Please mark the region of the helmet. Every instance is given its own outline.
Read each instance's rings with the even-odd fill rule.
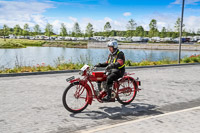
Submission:
[[[115,41],[109,41],[107,44],[108,47],[113,47],[114,49],[118,48],[118,43]]]

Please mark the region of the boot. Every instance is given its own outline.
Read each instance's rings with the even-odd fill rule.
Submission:
[[[107,96],[106,96],[101,100],[108,102],[112,102],[113,100],[111,97],[112,88],[111,90],[112,84],[111,86],[109,85],[108,84],[106,88],[107,92]]]

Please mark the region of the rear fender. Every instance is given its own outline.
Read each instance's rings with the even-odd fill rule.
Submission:
[[[78,82],[82,85],[87,89],[88,95],[87,100],[89,105],[90,104],[91,106],[93,98],[92,92],[90,87],[87,83],[87,81],[81,80],[79,79],[81,78],[76,78],[78,79],[71,80],[70,83]]]
[[[133,81],[135,85],[137,90],[139,90],[138,86],[140,86],[140,81],[137,80],[132,77],[128,76],[124,76],[120,81],[127,80],[132,80]]]

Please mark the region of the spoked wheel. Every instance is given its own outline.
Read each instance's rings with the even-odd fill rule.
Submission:
[[[84,110],[88,105],[87,96],[88,98],[88,92],[86,88],[78,82],[73,82],[75,83],[70,84],[66,89],[63,94],[62,100],[63,102],[64,107],[69,111],[73,113],[78,113]]]
[[[134,81],[132,80],[130,80],[126,79],[125,81],[120,84],[118,92],[118,96],[117,99],[119,103],[126,105],[131,103],[134,99],[137,93],[136,87],[137,87]]]

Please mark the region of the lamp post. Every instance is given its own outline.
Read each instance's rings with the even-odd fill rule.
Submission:
[[[183,21],[184,7],[185,0],[182,0],[182,9],[181,20],[180,31],[179,44],[179,51],[178,62],[180,65],[181,55],[181,49],[182,37],[182,33]]]

